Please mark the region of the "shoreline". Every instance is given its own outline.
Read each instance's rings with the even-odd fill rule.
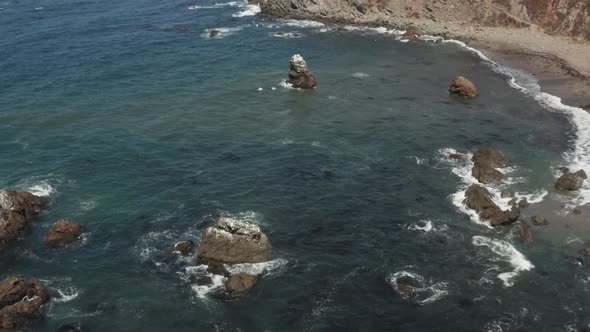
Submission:
[[[311,20],[334,26],[380,27],[398,30],[414,30],[420,35],[427,35],[460,41],[471,47],[480,51],[498,64],[517,70],[523,70],[536,78],[540,87],[541,91],[561,98],[563,104],[574,107],[590,106],[590,42],[577,41],[570,37],[545,34],[541,29],[534,25],[528,28],[492,27],[479,25],[469,26],[465,23],[455,22],[437,22],[420,19],[394,18],[382,15],[357,17],[353,20],[306,14],[293,14],[277,15],[271,11],[265,10],[264,4],[259,15],[263,17],[302,20]]]

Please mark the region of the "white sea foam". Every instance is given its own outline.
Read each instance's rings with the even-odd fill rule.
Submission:
[[[345,26],[345,30],[346,29],[350,31],[357,31],[370,34],[392,35],[398,37],[396,38],[401,38],[401,36],[406,32],[400,30],[390,29],[383,27],[369,27],[349,26]]]
[[[398,293],[402,294],[398,282],[401,279],[411,279],[412,283],[406,285],[412,289],[412,296],[411,300],[421,305],[432,303],[449,294],[448,289],[448,284],[445,282],[434,282],[428,281],[422,276],[416,273],[402,270],[389,275],[387,279],[386,279],[390,284]]]
[[[227,265],[225,266],[228,272],[232,274],[245,273],[252,275],[272,274],[280,272],[287,264],[287,260],[278,258],[270,261],[258,263],[247,263],[231,265]]]
[[[273,37],[287,39],[301,38],[305,36],[304,34],[296,31],[292,32],[277,32],[271,33],[269,34]]]
[[[255,4],[250,4],[252,5],[247,5],[245,9],[239,12],[232,14],[233,17],[241,17],[254,16],[261,12],[261,9],[259,5]]]
[[[507,76],[509,85],[514,88],[535,99],[541,105],[548,110],[554,112],[559,112],[568,115],[568,118],[576,131],[576,136],[573,141],[571,149],[564,153],[564,157],[567,162],[570,169],[574,171],[581,169],[590,170],[590,129],[590,113],[578,107],[569,106],[562,103],[561,98],[541,91],[537,81],[532,79],[530,75],[521,75],[519,71],[499,64],[495,62],[476,49],[468,46],[463,42],[455,40],[442,40],[446,43],[454,43],[474,53],[493,69],[492,70],[500,74]],[[564,196],[568,203],[568,207],[576,206],[590,203],[590,181],[585,181],[584,186],[578,191],[571,196]]]
[[[351,75],[351,76],[355,78],[362,79],[369,77],[370,77],[370,75],[366,73],[360,72],[356,72]]]
[[[189,10],[210,9],[216,9],[226,7],[240,7],[245,6],[246,3],[241,1],[230,1],[232,2],[220,3],[216,3],[209,5],[197,5],[189,6],[188,8]]]
[[[211,278],[211,283],[206,285],[202,285],[194,284],[191,287],[197,297],[202,300],[206,300],[209,299],[208,295],[215,293],[224,289],[227,278],[221,275],[214,274],[207,272],[207,265],[200,265],[196,266],[190,266],[185,268],[180,274],[182,279],[188,281],[191,276],[205,276]]]
[[[96,206],[96,202],[93,200],[86,200],[84,201],[80,201],[80,206],[83,211],[88,211],[93,210]]]
[[[35,195],[40,196],[49,196],[57,191],[48,183],[43,181],[41,183],[35,184],[25,190]]]
[[[54,302],[59,303],[63,303],[71,301],[78,297],[79,293],[79,291],[72,287],[71,287],[66,290],[56,289],[56,290],[60,296],[53,299]]]
[[[294,88],[292,84],[287,82],[288,81],[284,80],[280,82],[279,85],[284,88],[289,89],[297,89],[295,88]]]
[[[509,287],[513,285],[515,279],[520,272],[530,270],[534,268],[534,265],[521,253],[508,242],[501,240],[496,240],[481,236],[475,236],[471,239],[474,246],[483,246],[487,247],[501,259],[508,262],[513,267],[513,271],[500,273],[496,276],[502,280],[505,286]]]
[[[204,30],[204,31],[201,35],[201,37],[205,38],[216,39],[221,39],[234,34],[240,31],[241,31],[246,27],[248,27],[248,25],[241,25],[243,26],[231,27],[223,27],[208,29]],[[211,37],[211,32],[215,30],[220,32],[215,36]]]
[[[410,224],[405,226],[407,228],[405,229],[427,233],[432,231],[435,232],[440,232],[448,230],[448,227],[445,225],[439,225],[435,226],[433,221],[431,220],[419,220],[418,222]]]
[[[284,20],[284,25],[292,27],[305,28],[314,28],[323,27],[326,25],[320,22],[309,20]]]

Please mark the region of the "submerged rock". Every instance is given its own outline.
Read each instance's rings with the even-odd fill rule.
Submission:
[[[12,277],[7,279],[0,284],[0,330],[19,330],[25,327],[35,320],[42,318],[41,311],[41,307],[49,300],[49,296],[45,288],[36,280],[17,277]]]
[[[230,274],[225,267],[224,264],[218,261],[213,260],[209,260],[207,266],[208,264],[207,272],[214,274],[226,276],[226,277],[230,276]]]
[[[306,89],[314,89],[317,85],[317,80],[315,76],[308,67],[303,57],[298,54],[296,54],[291,57],[290,63],[289,78],[287,82],[291,84],[293,88]]]
[[[586,248],[581,250],[578,252],[578,255],[585,256],[590,256],[590,248]]]
[[[569,191],[573,191],[578,190],[582,187],[585,179],[587,179],[587,176],[584,170],[580,170],[574,173],[567,173],[563,175],[559,178],[555,184],[555,188],[559,190]]]
[[[590,110],[590,104],[586,104],[588,105],[581,105],[580,107],[585,110]]]
[[[498,226],[512,223],[516,221],[520,215],[520,210],[514,205],[511,210],[505,211],[501,209],[495,204],[491,198],[491,195],[487,189],[476,184],[473,184],[466,190],[464,203],[468,206],[467,207],[478,212],[481,218],[489,221],[492,226]]]
[[[211,261],[215,261],[228,264],[245,263],[256,263],[270,260],[272,248],[270,241],[257,225],[247,223],[230,219],[222,218],[215,225],[208,228],[203,232],[201,242],[197,250],[197,256],[202,263],[206,264]]]
[[[529,206],[531,204],[529,203],[527,198],[524,198],[518,202],[518,207],[521,208],[525,208]]]
[[[257,281],[257,276],[250,275],[245,273],[241,273],[230,276],[225,282],[225,286],[228,293],[242,293],[247,291],[254,287]]]
[[[6,191],[0,191],[0,248],[6,245],[6,243],[16,238],[24,231],[26,227],[33,219],[36,214],[47,208],[48,202],[47,198],[34,195],[28,192]]]
[[[216,29],[212,30],[209,33],[209,38],[213,38],[218,36],[220,33],[220,31],[218,30],[214,30]]]
[[[194,250],[194,246],[195,246],[193,241],[183,241],[175,244],[175,250],[180,252],[183,256],[187,256]]]
[[[525,220],[521,220],[519,221],[521,228],[520,234],[521,240],[525,243],[529,243],[533,242],[533,239],[531,230],[529,225]]]
[[[545,218],[541,216],[534,216],[530,218],[533,223],[534,224],[539,226],[540,225],[548,225],[549,223],[546,218]]]
[[[501,197],[504,198],[514,198],[515,196],[514,192],[513,192],[509,190],[506,189],[501,192]]]
[[[560,167],[559,170],[564,174],[569,172],[569,168],[564,166],[562,167]]]
[[[73,323],[71,324],[66,324],[62,325],[58,328],[57,332],[81,332],[85,331],[85,330],[80,323]]]
[[[457,153],[453,153],[449,154],[449,156],[450,159],[459,160],[465,160],[465,156],[463,154]]]
[[[413,289],[410,285],[403,283],[397,283],[397,288],[398,292],[403,299],[408,299],[412,297],[413,293]]]
[[[479,95],[477,89],[473,83],[467,79],[461,76],[457,76],[451,83],[449,89],[449,93],[468,99],[474,98]]]
[[[84,227],[72,221],[68,220],[62,220],[55,223],[54,227],[49,231],[46,242],[49,247],[63,247],[77,241],[79,238],[85,231]]]

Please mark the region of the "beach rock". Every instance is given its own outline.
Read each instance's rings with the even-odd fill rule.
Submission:
[[[476,163],[472,170],[472,176],[477,179],[480,183],[489,184],[500,183],[505,177],[503,173],[488,165],[484,164]]]
[[[207,272],[214,274],[226,276],[226,277],[230,276],[230,274],[225,267],[224,264],[218,261],[213,260],[209,260],[207,266],[208,264]]]
[[[521,208],[525,208],[529,206],[531,204],[529,203],[527,198],[524,198],[518,202],[518,207]]]
[[[563,175],[559,178],[555,184],[555,188],[559,190],[570,191],[574,191],[580,189],[583,185],[584,181],[587,177],[585,172],[582,169],[574,173],[568,173]]]
[[[531,231],[530,226],[525,220],[520,220],[519,222],[521,227],[520,236],[521,240],[525,243],[529,243],[533,242],[533,239]]]
[[[564,174],[569,172],[569,168],[564,166],[562,167],[560,167],[559,170]]]
[[[338,27],[337,31],[340,32],[347,32],[350,30],[345,27]]]
[[[531,219],[532,223],[539,226],[542,225],[548,225],[549,223],[546,218],[545,218],[541,216],[532,216]]]
[[[586,248],[581,250],[578,252],[578,255],[585,256],[590,256],[590,248]]]
[[[480,148],[473,154],[472,158],[473,164],[487,165],[494,168],[502,168],[508,166],[508,162],[503,153],[497,149],[489,148]]]
[[[226,218],[221,218],[215,225],[208,228],[203,232],[201,243],[197,250],[197,256],[201,262],[207,264],[207,262],[212,260],[227,264],[248,263],[255,263],[267,261],[271,259],[272,246],[266,235],[260,229],[257,225]]]
[[[298,54],[296,54],[291,57],[290,63],[289,78],[287,82],[291,84],[293,88],[306,89],[314,89],[317,85],[317,80],[315,76],[309,69],[303,57]]]
[[[586,104],[588,105],[581,105],[580,107],[585,110],[590,110],[590,104]]]
[[[49,296],[45,288],[36,280],[17,277],[12,277],[3,281],[0,285],[0,331],[11,330],[19,330],[27,326],[33,321],[42,317],[41,312],[41,307],[49,300]]]
[[[217,30],[213,29],[215,30],[210,30],[209,34],[209,38],[213,38],[216,37],[221,33],[219,32],[221,31]]]
[[[449,89],[449,93],[468,99],[474,98],[479,95],[477,89],[473,83],[467,79],[461,76],[454,79],[451,83]]]
[[[244,273],[241,273],[230,276],[225,282],[225,286],[228,293],[242,293],[247,291],[254,287],[256,283],[258,278],[255,276]]]
[[[187,256],[194,250],[194,246],[195,246],[193,241],[183,241],[175,244],[175,250],[180,252],[182,256]]]
[[[24,231],[26,227],[33,219],[36,214],[47,208],[48,202],[47,198],[34,195],[28,192],[6,191],[0,191],[0,248],[4,247],[8,242],[15,239]]]
[[[476,184],[473,184],[466,190],[464,203],[466,204],[468,208],[472,209],[479,213],[480,217],[485,220],[488,220],[492,226],[496,226],[508,224],[515,222],[520,215],[520,210],[514,205],[511,210],[505,211],[501,209],[494,203],[488,190]]]
[[[64,220],[56,222],[54,226],[49,232],[47,237],[46,242],[49,247],[63,247],[68,245],[78,240],[81,235],[85,232],[84,228],[80,225],[69,220]]]
[[[412,28],[410,28],[402,35],[402,39],[411,41],[415,41],[418,40],[419,34],[418,34],[416,29]]]
[[[513,198],[515,197],[514,192],[513,192],[509,190],[506,189],[501,192],[501,197],[504,198]]]

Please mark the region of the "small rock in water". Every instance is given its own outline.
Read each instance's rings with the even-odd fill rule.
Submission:
[[[197,250],[197,256],[202,264],[207,264],[211,261],[215,261],[227,264],[246,263],[255,263],[264,262],[270,260],[272,248],[270,241],[257,225],[227,218],[221,218],[215,225],[207,228],[203,233],[200,245]]]
[[[449,156],[450,159],[459,160],[465,160],[465,156],[463,154],[455,153],[451,153]]]
[[[582,213],[582,211],[580,209],[576,208],[574,208],[572,212],[574,215],[581,215]]]
[[[476,163],[472,170],[472,176],[477,179],[481,183],[485,184],[489,184],[500,183],[506,177],[503,173],[490,166],[486,164],[480,164]]]
[[[175,246],[175,250],[180,252],[183,256],[187,256],[193,251],[194,247],[194,242],[192,241],[181,241],[183,242],[176,243]]]
[[[349,30],[347,28],[343,27],[338,27],[337,31],[340,32],[348,32]]]
[[[451,83],[449,90],[450,94],[456,95],[468,99],[474,98],[478,96],[478,92],[477,89],[473,83],[467,79],[461,76],[454,79]]]
[[[211,277],[207,276],[201,276],[196,280],[196,284],[200,286],[207,285],[209,285],[213,283]]]
[[[511,191],[506,189],[501,192],[501,197],[504,198],[513,198],[515,197],[514,192]]]
[[[84,227],[72,221],[68,220],[62,220],[57,222],[48,234],[46,242],[48,246],[53,248],[66,246],[72,243],[77,241],[79,238],[85,231]]]
[[[518,207],[523,208],[525,208],[529,206],[530,204],[527,199],[528,198],[523,198],[523,199],[519,201],[518,206]]]
[[[569,168],[564,166],[562,167],[560,167],[559,170],[564,174],[568,173],[569,172]]]
[[[587,179],[587,176],[584,170],[580,170],[574,173],[568,173],[563,175],[559,178],[555,184],[555,188],[559,190],[574,191],[580,189],[583,185],[585,179]]]
[[[467,205],[467,207],[478,212],[481,218],[489,221],[492,226],[497,226],[509,224],[515,222],[520,215],[520,210],[514,205],[511,210],[503,210],[495,204],[491,198],[491,194],[487,189],[476,184],[472,184],[465,192],[466,199],[462,202]]]
[[[210,260],[207,265],[208,265],[207,272],[218,275],[229,276],[230,274],[225,267],[223,263],[217,261],[211,260]]]
[[[530,228],[529,224],[524,220],[520,220],[521,232],[520,231],[521,239],[524,243],[529,243],[533,242],[532,234]]]
[[[585,248],[581,250],[578,253],[578,255],[585,256],[590,256],[590,248]]]
[[[405,299],[409,299],[413,294],[413,288],[410,286],[404,283],[397,283],[397,288],[401,297]]]
[[[480,148],[474,153],[472,157],[472,161],[476,164],[484,164],[494,168],[502,168],[508,166],[508,162],[506,158],[502,152],[496,149],[490,148]]]
[[[209,33],[209,38],[213,38],[218,36],[220,33],[220,31],[218,30],[214,30],[216,29],[212,30]]]
[[[515,197],[511,199],[508,203],[510,205],[515,205],[517,202],[518,198]]]
[[[549,223],[546,218],[545,218],[541,216],[534,216],[530,218],[534,225],[548,225]]]
[[[580,107],[585,110],[590,110],[590,104],[586,104],[588,105],[581,105]]]
[[[82,327],[80,323],[75,323],[73,324],[66,324],[62,325],[58,328],[57,332],[81,332],[85,331]]]
[[[35,320],[43,318],[41,314],[42,306],[49,300],[49,296],[45,288],[37,280],[18,277],[11,277],[0,283],[0,330],[5,331],[10,331],[21,330]]]
[[[314,74],[311,72],[302,56],[298,54],[296,54],[291,57],[290,63],[289,78],[287,82],[291,84],[294,88],[307,89],[314,89],[317,85],[317,80]]]
[[[225,282],[226,290],[230,293],[242,293],[247,291],[254,287],[256,283],[258,278],[255,276],[244,273],[240,273],[235,275],[230,276]]]

